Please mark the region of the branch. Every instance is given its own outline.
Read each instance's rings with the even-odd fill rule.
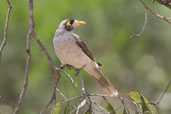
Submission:
[[[28,85],[28,75],[30,67],[31,56],[30,43],[31,38],[34,28],[33,13],[33,1],[31,0],[29,2],[29,26],[30,24],[28,35],[27,34],[26,47],[27,59],[25,71],[24,87],[23,87],[21,92],[16,106],[14,110],[13,114],[18,114],[21,104],[22,101],[25,95]]]
[[[135,36],[137,37],[141,36],[145,29],[145,28],[147,21],[147,13],[145,11],[145,17],[143,26],[141,32],[137,34],[133,34],[129,37],[132,38]]]
[[[166,18],[166,17],[160,15],[149,8],[143,1],[144,0],[139,0],[140,2],[144,7],[146,9],[152,14],[158,18],[163,20],[169,23],[170,25],[171,23],[170,18]]]
[[[158,105],[162,99],[169,88],[171,84],[171,80],[162,94],[156,102],[155,104]]]
[[[43,45],[39,39],[36,35],[35,31],[34,30],[34,21],[33,4],[33,0],[29,0],[29,31],[27,36],[26,47],[27,58],[26,67],[25,73],[24,86],[22,89],[21,93],[16,106],[14,110],[13,114],[18,114],[21,104],[22,101],[25,95],[28,85],[28,76],[30,65],[31,58],[30,43],[31,37],[32,37],[36,40],[42,51],[46,57],[49,63],[49,65],[52,71],[54,79],[54,87],[52,96],[49,102],[43,110],[42,113],[47,109],[50,104],[53,104],[54,107],[56,104],[56,88],[58,83],[61,76],[59,72],[60,71],[59,68],[57,70],[53,62],[46,49]],[[57,76],[59,77],[56,77]]]
[[[1,62],[2,52],[6,44],[7,39],[8,27],[9,20],[10,16],[11,10],[13,7],[13,6],[9,0],[7,0],[8,5],[9,7],[7,12],[6,21],[4,28],[4,34],[3,38],[4,38],[1,45],[0,46],[0,64]]]
[[[55,109],[54,108],[54,107],[56,104],[56,90],[57,84],[60,78],[56,78],[54,82],[54,88],[53,93],[50,100],[43,109],[40,114],[43,114],[49,106],[51,104],[54,102],[54,105],[52,109]],[[59,76],[61,76],[60,73]],[[52,111],[53,111],[54,110],[52,110]]]
[[[171,0],[157,0],[157,2],[171,9]],[[151,1],[154,2],[154,1],[155,0]]]

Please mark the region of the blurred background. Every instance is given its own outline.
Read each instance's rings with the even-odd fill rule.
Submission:
[[[148,20],[143,34],[139,37],[130,38],[131,34],[140,32],[144,22],[145,9],[139,1],[135,0],[83,0],[85,1],[77,0],[34,0],[35,27],[36,33],[48,51],[57,67],[61,64],[56,57],[53,50],[52,43],[53,37],[59,23],[64,19],[69,18],[86,21],[88,23],[78,28],[73,32],[78,34],[87,44],[96,57],[97,61],[101,62],[105,66],[101,68],[116,87],[121,95],[123,95],[131,91],[138,90],[144,94],[148,98],[150,102],[155,102],[164,90],[171,79],[171,25],[159,19],[148,13]],[[26,37],[28,30],[28,0],[11,0],[12,4],[15,6],[11,13],[8,32],[7,44],[3,52],[0,68],[0,114],[11,114],[15,106],[19,96],[19,94],[23,86],[25,68],[26,58],[25,48],[26,44]],[[32,57],[29,75],[29,85],[21,107],[20,114],[38,114],[49,101],[53,90],[53,80],[51,71],[46,58],[33,38],[31,41],[31,49]],[[77,88],[78,92],[74,89],[70,81],[64,73],[63,73],[59,83],[58,88],[62,92],[69,98],[74,96],[78,96],[81,92],[79,78],[74,76],[74,71],[64,70],[70,73],[79,86]],[[4,26],[8,5],[6,0],[0,0],[0,41],[2,43]],[[83,76],[88,93],[100,93],[93,79],[85,71],[81,71],[81,75]],[[161,110],[163,114],[169,114],[171,111],[171,88],[170,88],[160,103]],[[156,3],[152,4],[150,0],[147,3],[149,7],[162,15],[167,17],[171,16],[169,9]],[[115,109],[122,106],[119,100],[110,100]],[[95,100],[103,106],[103,100],[95,98]],[[123,108],[119,108],[116,113],[120,114],[122,112]],[[61,96],[57,95],[58,103],[62,98]],[[134,105],[130,105],[130,109],[134,109]]]

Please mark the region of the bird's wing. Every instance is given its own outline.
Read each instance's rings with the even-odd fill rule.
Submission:
[[[84,42],[79,39],[81,38],[76,37],[76,43],[82,50],[91,60],[95,61],[98,65],[98,66],[102,66],[102,64],[98,62],[96,62],[94,55],[92,53],[88,48]]]
[[[95,58],[91,52],[83,41],[79,40],[77,40],[76,43],[82,50],[91,60],[95,61]]]

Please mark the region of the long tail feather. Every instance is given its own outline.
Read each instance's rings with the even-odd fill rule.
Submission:
[[[112,96],[117,96],[118,95],[118,91],[116,89],[112,84],[104,75],[100,69],[95,67],[96,68],[85,68],[85,69],[89,74],[93,76],[97,83],[98,87],[102,90],[105,95]]]

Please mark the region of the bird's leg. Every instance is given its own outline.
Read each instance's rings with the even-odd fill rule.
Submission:
[[[81,76],[80,74],[78,75],[81,81],[81,83],[83,95],[83,96],[81,97],[86,98],[88,93],[85,87],[84,81]]]
[[[72,65],[66,64],[62,64],[61,66],[60,64],[60,69],[62,69],[63,70],[66,66],[69,70],[74,69],[75,69]]]
[[[72,65],[66,64],[66,67],[70,70],[75,69]]]
[[[78,69],[79,68],[75,68],[74,67],[75,73],[76,71],[75,76],[79,76],[80,75],[80,71],[87,65],[83,65],[82,67]]]
[[[85,88],[84,80],[82,78],[80,74],[80,71],[87,65],[83,65],[81,68],[77,69],[75,69],[76,73],[75,75],[78,76],[79,76],[79,77],[81,81],[81,83],[83,95],[82,97],[85,98],[87,97],[87,93],[88,94],[86,89]]]

